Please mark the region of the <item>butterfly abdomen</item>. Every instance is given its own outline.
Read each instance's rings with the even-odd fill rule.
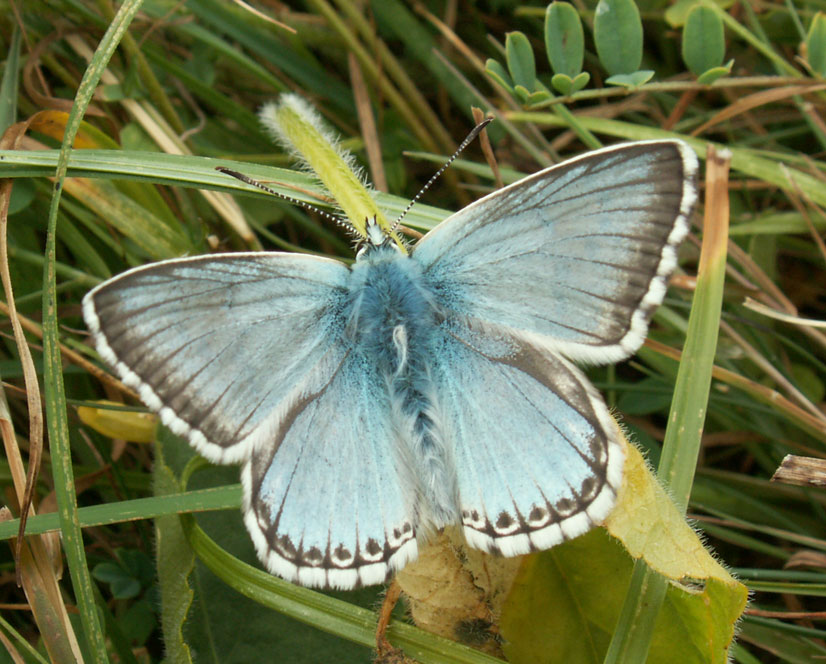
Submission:
[[[397,454],[401,482],[411,487],[416,510],[427,521],[438,527],[458,519],[452,458],[445,445],[435,408],[433,381],[429,370],[439,320],[437,306],[416,262],[389,247],[373,247],[355,264],[350,291],[351,301],[346,328],[355,352],[374,363],[386,381],[388,403],[399,439]]]

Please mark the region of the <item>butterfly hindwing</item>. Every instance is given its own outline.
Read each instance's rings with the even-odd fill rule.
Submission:
[[[613,147],[590,153],[529,176],[470,205],[445,220],[416,246],[413,255],[440,296],[439,304],[451,313],[510,329],[576,361],[595,363],[616,362],[629,356],[642,344],[651,314],[663,299],[667,279],[676,264],[676,248],[688,230],[688,217],[696,198],[693,182],[698,162],[692,150],[679,141],[649,141]]]
[[[174,432],[187,438],[202,454],[214,462],[229,463],[245,459],[254,445],[270,438],[286,408],[301,390],[304,379],[313,372],[329,377],[342,360],[345,348],[332,342],[337,333],[335,311],[345,289],[348,269],[337,261],[300,255],[255,253],[223,255],[167,261],[131,270],[91,291],[84,299],[84,317],[100,354]]]
[[[331,380],[315,386],[289,410],[271,444],[258,449],[243,469],[245,520],[259,555],[271,572],[302,585],[345,589],[384,582],[391,572],[402,567],[417,554],[414,496],[405,490],[398,473],[399,458],[385,380],[376,370],[373,361],[350,352]]]
[[[467,542],[477,548],[510,556],[545,549],[582,533],[603,520],[613,506],[621,481],[624,453],[618,429],[599,394],[576,367],[560,356],[509,335],[447,323],[434,372],[435,390],[446,438],[452,443],[457,478],[459,510]]]

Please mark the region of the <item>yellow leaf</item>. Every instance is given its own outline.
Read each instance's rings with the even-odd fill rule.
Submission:
[[[63,140],[68,115],[65,111],[47,110],[36,113],[33,117],[30,125],[31,129],[51,137],[58,141]],[[77,149],[118,149],[120,146],[108,136],[88,123],[82,122],[74,141],[73,147]]]
[[[644,559],[651,568],[672,580],[717,578],[721,580],[734,581],[729,573],[720,565],[703,545],[696,533],[685,521],[634,445],[626,445],[627,452],[623,482],[617,504],[603,524],[611,535],[620,540],[631,557]]]
[[[149,443],[154,441],[156,424],[158,419],[156,415],[150,413],[83,406],[79,406],[77,410],[79,418],[85,424],[107,437],[141,443]],[[107,401],[100,401],[96,403],[122,408],[123,404]]]

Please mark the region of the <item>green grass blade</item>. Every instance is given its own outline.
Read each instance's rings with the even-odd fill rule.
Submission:
[[[115,177],[161,184],[209,189],[272,199],[270,195],[215,170],[218,165],[239,171],[252,178],[266,183],[275,190],[322,208],[328,207],[323,199],[307,195],[303,191],[320,192],[318,182],[308,174],[276,167],[229,160],[138,151],[85,150],[72,153],[69,163],[68,176],[94,178]],[[52,174],[57,161],[57,151],[41,151],[29,152],[0,150],[0,177],[44,177]],[[406,218],[406,224],[422,228],[431,228],[448,216],[450,212],[418,202]],[[389,218],[394,218],[405,209],[410,199],[376,192],[375,199]]]
[[[229,485],[218,487],[128,500],[78,508],[78,522],[81,528],[94,527],[177,514],[216,510],[237,509],[241,506],[241,485]],[[57,513],[45,513],[30,517],[27,522],[26,534],[30,535],[59,530],[60,522]],[[0,541],[9,539],[17,534],[19,520],[16,519],[0,523]]]
[[[705,422],[720,321],[726,263],[729,213],[725,173],[722,183],[708,178],[703,244],[696,287],[689,320],[685,346],[676,381],[658,472],[659,476],[669,488],[676,505],[684,512],[690,495]],[[606,663],[634,663],[644,661],[647,655],[656,618],[665,596],[668,580],[652,572],[640,559],[636,564],[620,618],[605,659]],[[715,174],[723,167],[723,157],[715,157],[713,164]]]
[[[105,68],[132,20],[142,4],[142,0],[124,0],[102,39],[81,81],[67,125],[56,169],[56,182],[49,213],[43,281],[44,357],[44,394],[53,468],[53,476],[63,542],[84,634],[95,662],[103,663],[108,662],[105,638],[100,622],[85,552],[82,533],[78,519],[76,494],[72,465],[59,339],[55,266],[58,210],[72,146],[84,114]]]
[[[0,131],[4,131],[15,122],[17,111],[21,34],[19,26],[15,27],[7,53],[7,57],[0,87]]]
[[[246,564],[224,551],[198,526],[193,517],[185,514],[181,520],[190,543],[201,561],[214,573],[239,592],[264,605],[325,631],[367,646],[375,646],[376,613],[312,590],[292,584]],[[502,660],[465,646],[405,624],[392,622],[386,634],[393,644],[403,648],[407,654],[423,664],[502,664]]]
[[[794,192],[786,175],[778,166],[781,157],[769,158],[756,154],[753,150],[726,146],[701,139],[688,137],[676,132],[614,120],[582,116],[578,118],[582,126],[596,133],[606,134],[627,140],[644,140],[676,138],[686,141],[698,154],[701,158],[705,157],[707,145],[712,145],[716,150],[730,149],[732,154],[731,165],[732,170]],[[789,168],[789,175],[802,192],[818,205],[826,206],[826,190],[821,179],[797,169]],[[551,113],[512,112],[507,115],[511,121],[532,122],[550,126],[568,126],[562,119]]]

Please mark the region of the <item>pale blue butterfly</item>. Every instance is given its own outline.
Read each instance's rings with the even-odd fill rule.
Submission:
[[[683,142],[662,139],[602,149],[549,168],[487,196],[446,219],[405,255],[372,223],[353,267],[331,259],[287,253],[241,253],[171,260],[131,270],[93,289],[84,299],[83,312],[99,353],[172,431],[184,437],[211,462],[242,464],[244,520],[260,558],[272,573],[307,586],[346,588],[382,582],[417,556],[417,537],[450,524],[461,524],[470,546],[510,556],[545,549],[585,532],[609,514],[621,483],[624,453],[619,430],[600,395],[573,363],[604,364],[630,357],[644,341],[653,310],[661,303],[695,200],[696,156]]]

